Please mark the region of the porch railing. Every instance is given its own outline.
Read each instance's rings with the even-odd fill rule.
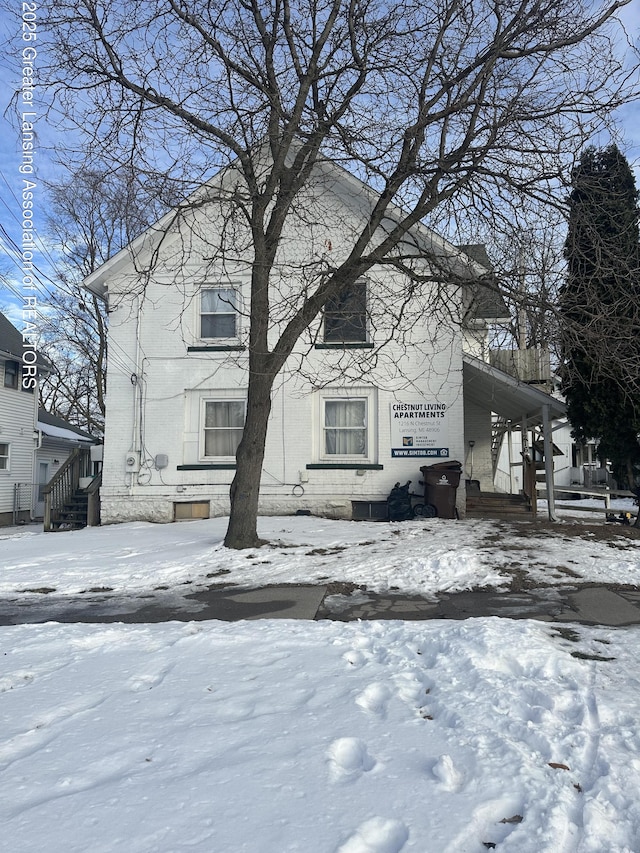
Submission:
[[[80,478],[93,476],[92,465],[89,448],[76,448],[47,485],[43,488],[44,504],[44,531],[48,532],[54,529],[60,522],[62,512],[66,503],[70,501],[80,486]]]

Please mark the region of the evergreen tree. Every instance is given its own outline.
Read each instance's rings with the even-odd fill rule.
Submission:
[[[640,448],[637,437],[640,431],[640,275],[638,194],[633,174],[626,159],[614,144],[603,149],[587,148],[573,173],[568,232],[564,252],[568,263],[567,279],[560,296],[560,313],[563,359],[560,372],[570,420],[577,440],[599,439],[599,456],[611,460],[618,480],[634,486],[634,466],[640,464]]]

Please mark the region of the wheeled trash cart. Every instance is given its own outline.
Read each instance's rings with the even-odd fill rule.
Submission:
[[[424,477],[425,493],[425,503],[433,505],[436,509],[438,517],[451,519],[458,518],[458,513],[456,507],[456,496],[462,470],[462,464],[454,460],[436,463],[430,466],[424,466],[419,469]]]

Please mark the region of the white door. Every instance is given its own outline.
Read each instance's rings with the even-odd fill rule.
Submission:
[[[49,463],[45,462],[38,462],[38,468],[37,491],[37,497],[36,501],[35,514],[37,518],[44,518],[44,496],[43,491],[49,480]]]

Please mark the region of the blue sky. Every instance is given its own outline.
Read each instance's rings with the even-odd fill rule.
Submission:
[[[33,177],[20,174],[20,134],[17,124],[8,118],[17,114],[14,92],[20,84],[21,58],[22,50],[26,43],[22,41],[21,34],[5,11],[0,11],[0,40],[9,46],[0,59],[0,308],[20,327],[21,320],[20,305],[20,280],[22,273],[19,255],[12,244],[20,241],[21,194],[24,187],[24,179]],[[36,121],[37,139],[34,180],[37,185],[35,196],[34,220],[39,234],[44,236],[47,211],[47,200],[42,184],[43,180],[51,180],[55,174],[55,154],[65,148],[65,137],[40,113]],[[639,100],[619,111],[620,138],[616,140],[623,149],[636,172],[640,187],[640,78],[632,81],[638,92]],[[38,277],[41,284],[40,301],[46,304],[46,289],[50,284],[47,276],[55,276],[53,269],[54,259],[45,241],[40,240],[36,262],[40,272]],[[635,0],[620,13],[630,37],[638,44],[640,37],[640,4]],[[38,88],[36,83],[35,92],[35,109],[38,113]],[[597,145],[608,140],[595,140]]]

